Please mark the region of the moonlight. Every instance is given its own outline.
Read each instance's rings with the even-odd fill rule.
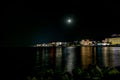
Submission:
[[[69,15],[64,15],[62,18],[62,23],[63,21],[62,25],[64,29],[65,27],[67,29],[72,28],[76,26],[77,19],[75,15],[71,14],[67,14]]]
[[[72,23],[72,19],[68,19],[67,22],[68,23]]]

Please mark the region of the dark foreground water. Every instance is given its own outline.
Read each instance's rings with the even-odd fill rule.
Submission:
[[[80,67],[84,69],[86,69],[87,68],[89,64],[96,64],[101,67],[105,66],[106,67],[115,67],[120,66],[120,47],[45,47],[41,48],[37,48],[36,57],[36,62],[35,60],[36,64],[35,67],[36,67],[35,69],[37,70],[42,69],[42,70],[50,68],[52,68],[58,71],[66,71],[70,72],[76,67]]]
[[[39,48],[33,47],[13,47],[9,48],[3,47],[5,48],[1,48],[0,52],[1,66],[1,73],[5,75],[3,76],[8,76],[6,77],[10,79],[12,78],[17,79],[17,80],[22,78],[23,77],[33,74],[34,76],[34,72],[40,71],[44,71],[47,69],[51,69],[51,68],[59,72],[62,71],[66,71],[71,72],[73,68],[78,67],[85,69],[87,68],[89,64],[96,64],[101,67],[105,66],[106,67],[116,67],[120,66],[120,47],[37,47]]]

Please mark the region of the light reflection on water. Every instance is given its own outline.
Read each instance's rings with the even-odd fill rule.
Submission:
[[[72,70],[73,69],[78,66],[84,69],[86,69],[87,68],[89,64],[96,64],[100,66],[100,67],[104,66],[108,67],[106,66],[115,67],[120,66],[120,47],[89,47],[85,46],[87,47],[40,47],[37,49],[36,56],[36,65],[34,66],[41,66],[39,67],[43,69],[41,70],[52,68],[58,71],[66,71],[71,72]]]
[[[75,47],[69,47],[65,48],[67,49],[66,55],[67,53],[66,60],[66,64],[65,69],[67,72],[71,72],[72,69],[74,69],[75,63]]]
[[[56,68],[59,72],[60,71],[62,66],[61,67],[62,63],[62,48],[61,47],[57,47],[56,50],[56,58],[55,62],[56,60],[55,66],[56,64]]]
[[[111,47],[111,49],[109,49],[111,53],[111,61],[110,61],[112,65],[110,66],[120,66],[120,47]]]
[[[82,66],[83,68],[87,68],[86,64],[87,65],[92,64],[92,58],[93,60],[92,55],[92,47],[81,47],[81,60]]]
[[[108,55],[108,48],[110,47],[104,47],[102,48],[103,58],[103,62],[104,60],[103,65],[105,66],[109,66],[108,58],[109,60]]]

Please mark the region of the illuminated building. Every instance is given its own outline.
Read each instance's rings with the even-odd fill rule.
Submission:
[[[113,34],[110,38],[106,38],[105,40],[110,43],[112,44],[110,45],[120,45],[120,35],[115,35],[115,33],[113,37]]]
[[[117,38],[108,38],[108,42],[110,42],[112,46],[113,45],[120,45],[120,37],[115,37]]]
[[[91,42],[88,38],[87,40],[81,40],[80,43],[81,45],[88,46],[92,45],[92,40]]]

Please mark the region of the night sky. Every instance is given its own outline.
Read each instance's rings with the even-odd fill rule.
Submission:
[[[104,0],[103,2],[97,1],[90,1],[92,0],[85,1],[81,1],[77,2],[73,1],[66,1],[61,2],[57,1],[46,1],[42,2],[38,1],[23,0],[17,1],[18,0],[15,1],[3,2],[2,9],[2,13],[4,13],[0,15],[1,23],[0,36],[1,34],[0,42],[0,46],[27,46],[33,44],[39,43],[43,43],[55,41],[71,41],[85,39],[87,38],[96,40],[100,40],[110,36],[110,35],[115,33],[119,33],[120,19],[120,4],[114,0],[115,1],[109,0],[110,1]],[[65,20],[69,17],[71,17],[74,22],[74,23],[69,24],[65,23]]]

